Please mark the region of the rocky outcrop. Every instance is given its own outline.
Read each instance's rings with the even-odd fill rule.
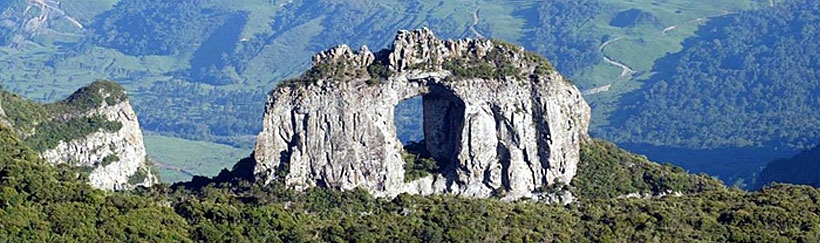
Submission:
[[[0,102],[0,126],[11,127],[11,123],[6,120],[7,115],[3,109],[3,103],[1,99]]]
[[[127,100],[109,106],[104,101],[102,106],[87,112],[82,116],[101,116],[110,121],[122,124],[121,128],[117,131],[100,131],[89,134],[82,138],[68,141],[60,141],[56,147],[42,152],[41,156],[47,161],[54,164],[61,164],[65,163],[91,171],[88,176],[91,185],[97,188],[111,190],[124,190],[133,188],[137,186],[151,186],[158,181],[156,176],[151,171],[147,158],[142,135],[136,114]]]
[[[265,181],[279,180],[296,189],[323,186],[347,190],[362,187],[377,196],[394,196],[401,193],[425,194],[446,193],[472,197],[486,197],[503,194],[508,199],[541,197],[538,192],[555,183],[569,183],[576,172],[581,142],[588,140],[587,129],[591,112],[579,90],[560,75],[544,60],[516,46],[488,40],[443,40],[436,38],[431,31],[425,29],[414,31],[400,31],[391,49],[372,54],[365,48],[356,53],[346,46],[339,46],[314,57],[314,67],[306,76],[278,87],[270,93],[263,121],[263,131],[259,134],[254,152],[256,164],[254,170],[258,179]],[[393,119],[396,104],[416,96],[422,96],[424,109],[424,135],[426,148],[440,169],[425,177],[410,181],[405,180],[405,162],[402,158],[403,146],[397,138]],[[554,195],[543,195],[550,200],[556,200]]]
[[[0,107],[0,123],[14,129],[27,145],[39,153],[44,160],[53,164],[66,164],[77,168],[87,176],[91,185],[97,188],[109,190],[125,190],[140,186],[150,186],[158,181],[147,159],[142,135],[137,117],[128,100],[124,89],[117,84],[107,81],[97,81],[79,90],[63,101],[51,104],[38,104],[7,92],[0,90],[0,102],[6,101],[15,107],[6,107],[6,113]]]

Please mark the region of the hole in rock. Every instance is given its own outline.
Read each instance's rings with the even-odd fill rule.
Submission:
[[[422,127],[423,121],[423,115],[422,96],[417,96],[400,102],[396,107],[394,117],[394,123],[396,127],[397,136],[404,146],[411,142],[418,142],[422,140],[424,135]]]
[[[463,101],[456,97],[451,91],[439,86],[431,86],[428,93],[421,96],[414,97],[401,102],[397,105],[394,118],[397,134],[404,147],[402,156],[405,162],[405,180],[410,181],[427,176],[431,173],[440,173],[444,174],[456,168],[458,163],[458,154],[461,149],[462,132],[464,127],[465,106]]]

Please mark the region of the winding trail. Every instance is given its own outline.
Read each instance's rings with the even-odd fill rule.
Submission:
[[[684,22],[676,25],[672,25],[667,27],[663,30],[661,34],[665,36],[667,33],[678,28],[681,25],[695,23],[702,23],[712,18],[715,18],[734,14],[737,14],[728,10],[726,10],[722,13],[709,16],[701,17]],[[774,1],[775,0],[770,0],[771,5],[773,8]]]
[[[604,43],[599,47],[599,51],[602,54],[604,61],[608,63],[619,67],[622,68],[622,73],[621,71],[620,77],[624,78],[633,76],[631,75],[637,72],[633,70],[633,69],[625,64],[616,61],[609,57],[604,53],[604,48],[605,50],[606,46],[614,42],[622,39],[622,37],[619,37],[612,39]]]
[[[673,25],[671,26],[670,26],[666,28],[662,31],[662,35],[666,35],[669,31],[675,30],[674,29],[678,28],[678,25]]]
[[[607,56],[604,52],[605,48],[610,44],[616,41],[623,39],[622,37],[618,37],[604,42],[599,48],[599,52],[602,54],[604,61],[612,65],[622,68],[622,71],[619,78],[631,78],[636,72],[630,67],[625,64],[618,62]],[[612,83],[596,87],[586,90],[582,91],[582,95],[592,95],[609,91],[612,86]]]
[[[65,13],[66,12],[59,8],[60,2],[55,0],[27,0],[28,5],[24,11],[23,16],[27,15],[34,7],[40,10],[40,15],[36,17],[24,22],[24,28],[29,31],[36,31],[44,29],[52,31],[60,34],[62,34],[56,31],[48,29],[45,25],[50,19],[64,18],[80,30],[85,30],[84,26],[78,21]]]
[[[478,31],[476,27],[479,23],[480,21],[480,17],[479,15],[480,11],[480,7],[473,12],[473,23],[470,27],[470,29],[477,38],[481,39],[485,39],[486,37]]]
[[[621,68],[622,71],[619,78],[630,78],[637,72],[627,65],[614,60],[610,57],[605,54],[604,51],[607,46],[619,40],[623,39],[622,37],[618,37],[604,42],[599,48],[599,52],[602,54],[604,61],[610,64]],[[582,91],[582,95],[591,95],[605,92],[609,91],[612,86],[612,83],[596,87],[586,90]]]
[[[612,84],[608,84],[606,85],[597,87],[582,91],[582,95],[586,96],[587,95],[592,95],[609,91],[610,87],[611,89]]]

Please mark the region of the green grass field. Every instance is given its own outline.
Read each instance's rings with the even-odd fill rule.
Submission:
[[[250,150],[233,148],[229,146],[199,141],[195,141],[162,136],[154,134],[146,133],[144,137],[145,144],[149,158],[154,162],[155,166],[159,169],[162,182],[169,183],[183,181],[192,179],[190,173],[195,175],[214,176],[224,168],[230,169],[232,165],[241,159],[248,156],[251,152]]]

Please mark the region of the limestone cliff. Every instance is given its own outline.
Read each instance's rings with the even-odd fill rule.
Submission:
[[[372,54],[365,46],[358,53],[343,45],[321,53],[314,57],[314,67],[302,77],[281,85],[270,93],[263,121],[263,130],[258,137],[254,153],[256,178],[267,182],[278,178],[296,189],[323,186],[346,190],[361,187],[378,196],[394,196],[401,193],[427,194],[447,193],[471,197],[488,197],[503,191],[509,200],[524,197],[538,198],[539,191],[557,182],[568,184],[575,174],[579,156],[580,143],[588,140],[587,129],[591,112],[578,89],[556,72],[547,61],[516,46],[489,40],[440,40],[428,29],[412,31],[399,31],[391,49]],[[424,135],[426,150],[441,168],[428,176],[413,180],[406,180],[402,144],[397,138],[393,119],[396,106],[400,101],[421,95],[423,100]]]
[[[131,106],[124,91],[119,85],[106,81],[98,81],[76,92],[66,100],[52,104],[41,105],[25,100],[18,96],[3,92],[3,97],[6,114],[0,114],[8,118],[12,126],[28,145],[40,153],[42,158],[53,164],[66,164],[76,167],[87,174],[90,184],[97,188],[109,190],[121,190],[130,189],[136,186],[149,186],[157,182],[157,177],[152,172],[147,158],[142,135],[136,115]]]
[[[102,116],[109,121],[122,123],[122,127],[115,131],[99,131],[89,134],[84,137],[67,141],[60,141],[56,148],[44,151],[40,155],[47,161],[54,164],[68,163],[73,166],[84,167],[91,172],[88,176],[91,185],[97,188],[112,190],[119,190],[130,189],[136,186],[150,186],[157,182],[157,178],[151,171],[147,159],[142,135],[136,115],[128,101],[124,101],[113,105],[104,105],[85,114],[87,116]]]

